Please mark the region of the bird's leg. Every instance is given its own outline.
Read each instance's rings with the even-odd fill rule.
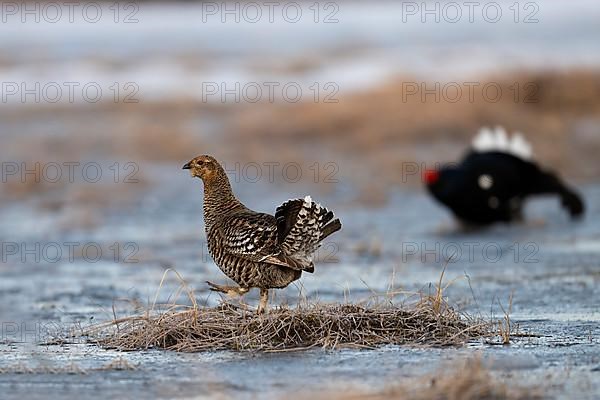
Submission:
[[[268,297],[268,289],[262,288],[260,290],[260,302],[257,310],[257,314],[262,314],[266,313],[267,309]]]
[[[208,281],[205,282],[210,286],[210,290],[213,291],[224,293],[231,297],[241,297],[249,291],[249,288],[234,286],[218,285]]]

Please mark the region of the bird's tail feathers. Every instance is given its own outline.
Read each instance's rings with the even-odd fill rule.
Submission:
[[[482,127],[472,142],[472,147],[475,151],[480,152],[498,151],[511,154],[524,160],[530,160],[533,158],[533,154],[531,144],[527,142],[521,133],[515,132],[510,138],[509,136],[504,128],[500,126],[496,126],[493,130],[487,127]]]
[[[277,220],[278,232],[278,240],[284,255],[293,259],[301,265],[303,270],[311,272],[315,269],[312,259],[313,254],[320,246],[322,241],[335,232],[341,229],[341,222],[334,217],[334,213],[312,200],[309,195],[302,199],[289,200],[277,208],[275,216]]]

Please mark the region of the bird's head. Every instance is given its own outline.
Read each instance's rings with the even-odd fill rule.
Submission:
[[[220,175],[222,168],[215,158],[211,156],[207,155],[201,155],[194,158],[184,165],[182,169],[189,169],[192,177],[197,177],[201,178],[205,182],[209,182]]]
[[[472,193],[470,174],[463,169],[453,166],[446,166],[435,170],[426,170],[423,176],[426,186],[430,193],[439,201],[447,206],[452,207],[457,203],[464,203],[469,201],[469,198],[464,198],[470,193]]]

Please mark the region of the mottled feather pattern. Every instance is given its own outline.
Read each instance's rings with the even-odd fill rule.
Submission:
[[[282,244],[287,236],[294,225],[297,217],[304,203],[304,199],[296,199],[292,200],[289,200],[277,207],[275,215],[276,220],[277,224],[278,236],[278,244]]]
[[[309,195],[303,199],[289,200],[277,209],[276,216],[278,220],[278,227],[283,227],[279,222],[285,220],[286,222],[285,230],[286,234],[281,245],[282,250],[285,255],[297,259],[303,266],[306,271],[311,272],[315,269],[312,260],[313,253],[321,246],[321,242],[326,236],[323,231],[324,227],[333,219],[333,213],[312,200]],[[336,230],[341,229],[341,225],[337,219],[335,222],[340,226]],[[293,218],[289,218],[290,213]]]
[[[228,253],[245,257],[257,261],[261,260],[265,256],[272,255],[277,253],[277,228],[274,217],[267,214],[247,212],[232,215],[224,219],[223,224],[221,224],[222,245]]]
[[[215,262],[224,273],[242,287],[281,288],[300,278],[302,271],[313,272],[312,254],[319,248],[321,239],[342,228],[339,220],[332,221],[333,213],[316,203],[308,196],[303,199],[290,200],[277,208],[275,216],[250,210],[235,198],[226,175],[221,166],[216,163],[217,167],[209,183],[205,181],[204,202],[205,225],[209,251]]]

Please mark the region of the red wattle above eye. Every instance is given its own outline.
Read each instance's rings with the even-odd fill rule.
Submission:
[[[433,184],[438,181],[439,177],[439,172],[435,170],[425,170],[424,175],[424,180],[427,185],[429,185]]]

